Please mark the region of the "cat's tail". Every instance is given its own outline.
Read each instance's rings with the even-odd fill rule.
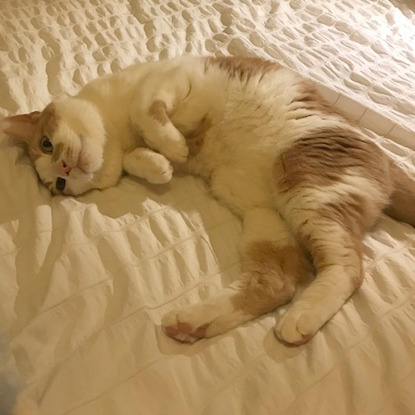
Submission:
[[[389,215],[397,220],[405,222],[415,226],[415,176],[411,174],[403,168],[399,166],[393,161],[391,161],[391,170],[390,168],[391,175],[394,185],[394,190],[391,196],[390,204],[385,211]]]

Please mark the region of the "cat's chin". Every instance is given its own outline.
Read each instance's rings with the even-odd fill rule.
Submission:
[[[93,173],[88,173],[84,171],[79,168],[74,168],[69,176],[66,180],[66,185],[62,192],[65,195],[71,195],[75,196],[86,192],[94,187],[93,183],[94,175]]]

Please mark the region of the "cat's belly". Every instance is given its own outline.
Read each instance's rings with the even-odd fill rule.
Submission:
[[[216,169],[211,176],[210,185],[212,193],[220,200],[227,204],[237,214],[242,215],[249,210],[256,208],[269,208],[273,206],[272,193],[271,189],[272,183],[271,172],[272,170],[270,166],[257,166],[253,169],[252,166],[241,164],[232,164],[224,165]]]
[[[204,178],[210,186],[212,192],[217,198],[225,203],[235,212],[241,215],[246,211],[256,208],[269,208],[273,206],[273,165],[279,149],[274,145],[262,145],[261,139],[251,132],[244,134],[238,133],[237,138],[229,131],[215,131],[205,137],[199,152],[194,155],[190,152],[191,156],[185,164],[180,167],[186,172]]]

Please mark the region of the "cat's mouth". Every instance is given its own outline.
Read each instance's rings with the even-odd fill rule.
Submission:
[[[60,177],[58,177],[56,181],[56,186],[57,190],[61,191],[62,193],[65,188],[66,184],[66,180],[64,178]]]

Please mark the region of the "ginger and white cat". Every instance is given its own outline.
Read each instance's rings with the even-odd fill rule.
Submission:
[[[376,145],[329,107],[319,96],[311,84],[287,69],[261,59],[184,57],[166,61],[134,65],[119,73],[94,80],[83,88],[78,95],[53,102],[40,112],[6,118],[2,123],[3,132],[26,142],[40,178],[53,193],[76,195],[91,189],[102,189],[116,184],[124,171],[156,183],[165,183],[171,179],[173,167],[204,178],[215,196],[243,218],[242,253],[242,275],[238,281],[203,303],[189,306],[169,313],[163,319],[164,332],[178,340],[192,342],[200,338],[217,335],[290,301],[300,283],[309,279],[311,268],[302,251],[308,251],[311,255],[316,277],[290,306],[277,323],[275,332],[283,342],[299,345],[310,339],[333,315],[359,286],[363,277],[361,244],[365,230],[373,225],[384,208],[394,217],[415,225],[415,179],[404,172]]]

